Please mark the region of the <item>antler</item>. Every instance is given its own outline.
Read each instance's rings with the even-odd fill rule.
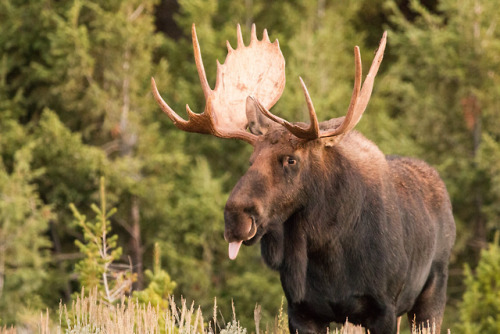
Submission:
[[[385,31],[380,42],[379,47],[374,58],[368,74],[361,89],[362,73],[362,68],[359,47],[354,47],[355,65],[355,82],[348,111],[342,123],[335,129],[327,131],[320,131],[317,118],[312,101],[302,78],[300,78],[301,83],[309,110],[310,123],[309,127],[305,128],[299,125],[291,123],[270,113],[265,107],[257,102],[258,107],[264,115],[287,128],[291,133],[300,138],[309,140],[326,137],[338,136],[348,132],[353,129],[360,120],[368,104],[372,91],[375,77],[377,73],[382,60],[386,44],[387,33]]]
[[[228,54],[222,66],[217,60],[217,77],[214,90],[210,89],[203,64],[195,27],[193,23],[192,28],[192,36],[195,60],[198,73],[206,102],[205,111],[200,114],[195,113],[186,105],[187,112],[189,119],[185,120],[172,110],[159,94],[154,79],[151,79],[152,90],[155,98],[162,109],[178,128],[184,131],[210,134],[223,138],[234,138],[241,139],[253,145],[257,137],[246,131],[247,121],[245,109],[246,99],[249,95],[256,97],[265,108],[271,108],[279,99],[283,91],[285,83],[285,62],[277,40],[271,44],[266,30],[264,30],[262,41],[259,41],[256,35],[256,26],[252,24],[251,41],[247,48],[244,44],[240,25],[237,26],[237,48],[233,49],[227,41]]]
[[[273,114],[264,107],[259,101],[252,97],[257,104],[260,111],[267,117],[288,129],[291,133],[300,138],[307,139],[314,139],[319,138],[320,131],[319,130],[319,125],[313,104],[306,87],[301,77],[299,77],[305,96],[308,107],[310,120],[310,124],[308,128],[304,128],[299,125],[291,123]]]

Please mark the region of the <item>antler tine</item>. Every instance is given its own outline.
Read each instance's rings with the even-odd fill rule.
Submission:
[[[244,43],[242,35],[241,27],[239,23],[237,26],[237,47],[239,48],[244,47]]]
[[[211,104],[211,97],[208,98],[205,112],[200,114],[194,113],[186,103],[186,109],[188,116],[187,122],[168,106],[159,93],[154,78],[151,78],[151,85],[153,93],[155,99],[162,109],[172,121],[176,127],[183,131],[200,133],[205,134],[211,134],[221,138],[234,138],[243,140],[249,144],[254,145],[256,140],[256,136],[246,131],[228,131],[219,128],[214,124],[215,120],[214,121],[215,116]]]
[[[195,60],[195,61],[199,77],[205,99],[208,99],[212,90],[211,89],[208,83],[202,59],[200,47],[197,37],[195,25],[193,22],[192,29],[192,38]]]
[[[360,120],[369,102],[373,88],[374,80],[382,60],[386,44],[387,32],[384,32],[377,51],[365,80],[360,91],[362,73],[361,66],[361,61],[358,47],[355,48],[355,60],[356,66],[355,83],[348,112],[342,124],[336,130],[322,132],[319,137],[329,137],[343,134],[353,129]]]
[[[356,109],[356,105],[358,101],[358,98],[361,87],[362,75],[362,66],[359,47],[355,46],[354,50],[355,62],[355,80],[352,94],[349,106],[349,108],[344,120],[340,126],[335,129],[331,131],[326,131],[321,133],[320,137],[327,137],[339,135],[347,131],[347,129],[351,123],[355,119],[354,114]]]
[[[154,78],[151,78],[151,85],[154,97],[157,102],[174,124],[175,126],[181,130],[191,132],[195,132],[207,134],[212,134],[223,137],[226,134],[222,133],[218,133],[212,123],[212,111],[208,108],[208,112],[201,114],[194,113],[186,103],[186,109],[188,116],[187,122],[174,111],[170,107],[163,99],[160,94],[157,88]],[[251,142],[247,140],[249,143]]]
[[[216,63],[217,68],[216,75],[216,82],[215,86],[214,91],[217,91],[218,90],[220,85],[222,81],[223,74],[222,69],[221,71],[222,66],[217,58]]]
[[[294,135],[299,138],[306,139],[315,139],[319,137],[319,125],[318,121],[313,104],[303,79],[299,77],[308,107],[309,116],[310,120],[310,125],[306,128],[302,127],[297,124],[293,124],[273,114],[264,107],[263,107],[259,101],[252,97],[251,98],[256,102],[259,109],[264,115],[273,121],[283,126]]]
[[[263,34],[263,38],[262,40],[266,42],[270,42],[270,40],[267,29],[264,29]]]
[[[254,22],[251,27],[251,40],[250,44],[254,43],[258,41],[256,34],[256,26]]]
[[[262,105],[259,100],[252,96],[249,96],[256,104],[262,114],[270,119],[275,122],[286,127],[287,127],[287,125],[291,126],[293,125],[284,119],[277,116],[273,114]]]
[[[313,103],[306,86],[301,76],[299,78],[304,94],[308,108],[310,123],[309,127],[305,129],[298,126],[294,126],[296,127],[295,134],[290,128],[289,130],[295,135],[300,138],[311,139],[315,139],[319,137],[319,125],[317,117]],[[300,131],[297,130],[300,129]]]
[[[228,50],[228,54],[229,54],[234,51],[234,50],[231,45],[229,41],[227,39],[226,41],[226,45]]]
[[[360,51],[359,47],[355,46],[354,50],[355,62],[355,80],[354,84],[353,91],[350,102],[348,112],[346,116],[345,120],[349,122],[352,118],[353,114],[359,94],[361,88],[362,78],[362,65]]]
[[[154,97],[157,102],[160,106],[162,110],[163,110],[176,126],[182,130],[185,130],[188,123],[188,121],[187,121],[182,118],[174,111],[170,107],[163,99],[160,94],[157,88],[154,78],[152,76],[151,81],[151,85]]]
[[[357,104],[357,108],[359,109],[358,113],[363,113],[369,101],[373,88],[374,80],[379,68],[383,58],[384,52],[386,46],[387,32],[384,32],[383,36],[380,42],[379,47],[377,51],[371,66],[369,72],[366,77],[361,90],[359,99],[359,103]]]

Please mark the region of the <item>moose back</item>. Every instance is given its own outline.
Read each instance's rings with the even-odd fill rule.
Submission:
[[[225,208],[225,238],[229,243],[229,258],[235,259],[242,244],[251,245],[260,241],[262,257],[269,267],[278,271],[287,300],[290,332],[308,333],[325,332],[330,322],[350,322],[363,325],[373,334],[396,333],[398,315],[408,314],[408,319],[424,326],[434,325],[439,333],[445,306],[449,256],[455,237],[455,226],[450,201],[444,184],[436,171],[425,163],[415,159],[383,155],[377,146],[353,129],[366,109],[386,44],[386,33],[382,38],[370,69],[363,83],[359,47],[354,47],[355,81],[349,108],[345,117],[319,122],[311,99],[304,82],[300,79],[309,113],[310,124],[289,122],[271,113],[269,109],[279,100],[285,85],[285,62],[277,40],[272,44],[265,29],[261,41],[252,25],[250,46],[245,46],[239,25],[237,31],[237,49],[227,43],[228,55],[223,65],[218,62],[216,86],[212,91],[207,80],[194,24],[192,34],[196,65],[206,101],[204,113],[194,113],[187,105],[188,121],[177,115],[161,97],[152,78],[152,87],[155,98],[163,110],[180,130],[243,140],[254,146],[249,169],[232,190]]]

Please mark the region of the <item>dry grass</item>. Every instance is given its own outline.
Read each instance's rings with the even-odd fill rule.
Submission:
[[[9,327],[5,326],[0,328],[0,333],[5,334],[15,334],[17,333],[16,328],[12,327]]]
[[[81,295],[73,302],[69,310],[66,305],[60,304],[59,309],[59,323],[50,322],[48,310],[41,314],[35,329],[25,328],[0,328],[0,334],[28,333],[55,334],[92,334],[110,333],[123,334],[193,334],[197,333],[206,334],[247,334],[247,329],[240,327],[239,322],[235,319],[233,306],[233,318],[231,322],[224,324],[218,323],[217,316],[218,312],[215,300],[213,318],[207,323],[205,323],[199,306],[196,310],[193,303],[189,307],[183,299],[178,306],[172,298],[170,300],[168,309],[162,309],[148,305],[143,305],[132,299],[123,299],[119,304],[109,304],[99,299],[96,290],[85,296],[83,290]],[[267,325],[264,331],[260,330],[260,307],[256,307],[254,314],[255,322],[255,331],[251,330],[250,333],[261,334],[288,334],[287,318],[282,306],[272,326]],[[347,323],[341,328],[330,331],[330,333],[341,334],[364,334],[365,330],[361,327]],[[435,334],[435,330],[419,329],[413,326],[411,334]]]
[[[111,305],[99,300],[96,292],[92,292],[88,297],[81,295],[72,304],[71,311],[67,310],[66,306],[60,305],[59,311],[60,317],[60,322],[56,329],[56,333],[64,332],[73,334],[82,333],[113,333],[128,334],[136,333],[153,334],[157,333],[176,334],[205,333],[201,312],[199,308],[195,310],[193,303],[189,308],[183,299],[179,308],[172,299],[170,303],[170,309],[162,310],[158,307],[154,307],[150,305],[143,305],[132,299],[124,299],[116,305]],[[41,334],[51,333],[50,331]]]

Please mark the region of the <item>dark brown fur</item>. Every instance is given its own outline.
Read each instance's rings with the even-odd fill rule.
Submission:
[[[455,227],[450,201],[444,184],[436,171],[421,161],[409,158],[387,157],[370,141],[354,130],[340,138],[329,138],[306,141],[296,138],[279,125],[266,123],[264,128],[254,124],[252,131],[261,134],[250,161],[251,166],[232,191],[225,208],[225,237],[229,242],[243,240],[247,246],[260,241],[263,260],[273,269],[279,271],[288,306],[290,332],[304,333],[324,332],[329,323],[349,321],[366,327],[373,334],[396,333],[396,317],[406,313],[411,321],[415,318],[418,323],[432,321],[440,329],[446,298],[447,267],[455,235]],[[335,126],[340,123],[338,119],[322,124],[322,128]]]

